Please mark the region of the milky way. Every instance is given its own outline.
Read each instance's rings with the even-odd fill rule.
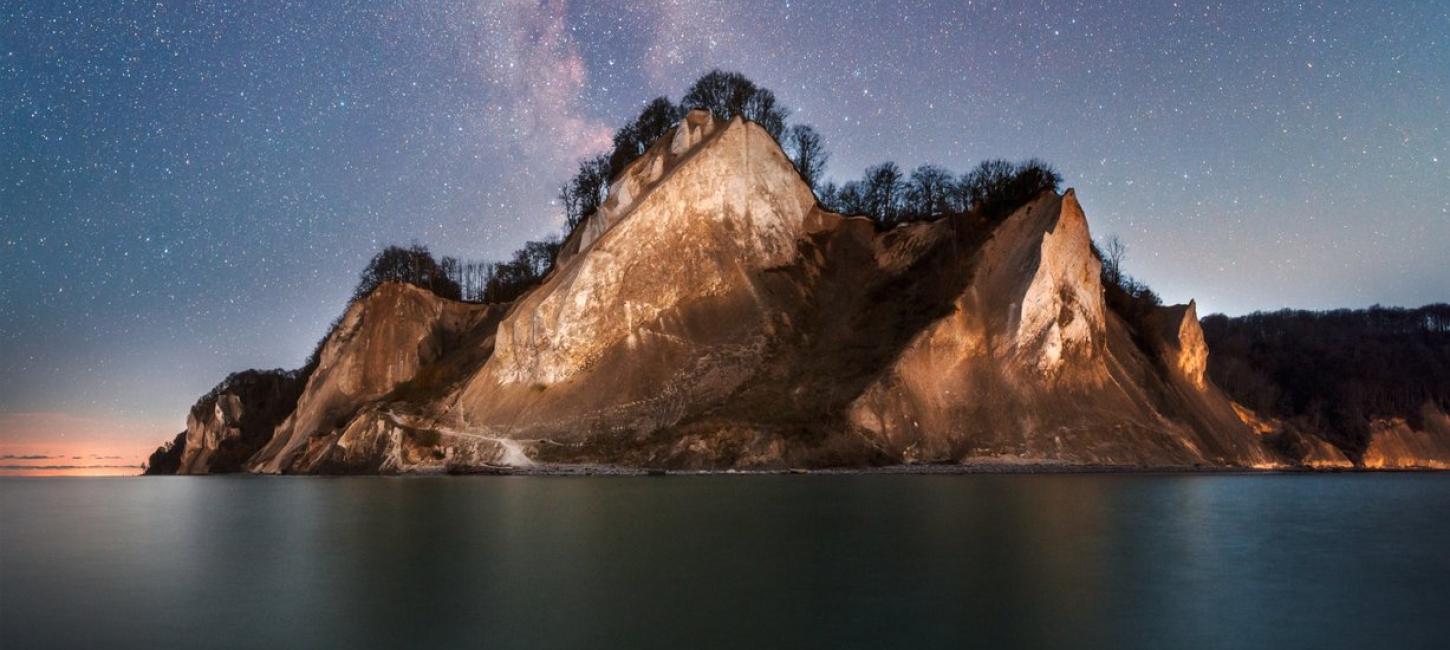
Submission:
[[[1128,268],[1173,302],[1197,297],[1204,312],[1424,303],[1450,298],[1450,199],[1450,4],[1430,2],[1267,3],[948,3],[562,2],[216,3],[40,2],[2,0],[0,12],[0,443],[33,441],[55,430],[152,442],[182,426],[186,405],[233,369],[298,366],[344,303],[367,257],[386,243],[418,241],[440,253],[475,259],[503,257],[525,239],[556,232],[562,219],[551,199],[579,157],[605,149],[611,130],[657,94],[678,98],[692,79],[712,67],[738,70],[775,92],[799,121],[817,126],[833,155],[827,176],[843,180],[882,160],[964,169],[983,157],[1045,157],[1077,188],[1097,235],[1117,234],[1129,245]]]

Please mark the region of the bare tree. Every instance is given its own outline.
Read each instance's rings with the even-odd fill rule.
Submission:
[[[905,195],[906,212],[911,218],[922,219],[936,218],[945,214],[951,210],[950,194],[954,179],[951,171],[932,165],[921,165],[913,171],[907,184]]]
[[[898,216],[901,200],[903,174],[894,162],[885,162],[867,169],[865,173],[863,197],[867,214],[884,224],[894,223]]]
[[[996,159],[983,161],[976,167],[962,176],[956,194],[973,210],[990,219],[1000,219],[1044,191],[1056,191],[1062,181],[1061,175],[1049,165],[1037,159],[1032,159],[1014,164],[1004,160]]]
[[[717,69],[707,73],[694,82],[683,97],[682,104],[686,109],[706,109],[723,120],[739,115],[760,125],[775,138],[780,139],[785,130],[785,123],[788,112],[784,106],[778,104],[772,91],[757,86],[742,74],[733,72],[725,72]]]
[[[389,246],[374,256],[362,273],[352,298],[353,302],[364,298],[384,282],[402,282],[415,285],[448,299],[458,300],[462,298],[460,287],[424,246],[415,243],[411,247]]]
[[[1105,239],[1100,249],[1100,253],[1102,260],[1102,275],[1104,280],[1109,283],[1120,286],[1124,286],[1122,265],[1127,253],[1127,247],[1122,242],[1117,235],[1112,235]]]
[[[609,158],[609,175],[612,177],[619,174],[629,164],[641,155],[680,120],[684,110],[662,95],[650,101],[635,119],[615,133],[613,139],[614,149]]]
[[[796,169],[812,189],[816,189],[830,155],[825,150],[821,136],[810,125],[794,125],[786,133],[784,145],[789,156]]]
[[[610,176],[610,162],[608,156],[601,155],[581,161],[578,173],[561,187],[558,198],[564,209],[567,230],[573,230],[576,226],[600,207],[607,196],[608,184]]]

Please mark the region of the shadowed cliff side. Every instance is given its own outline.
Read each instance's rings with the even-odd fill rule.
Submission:
[[[196,474],[244,472],[248,460],[271,439],[276,426],[294,410],[307,379],[302,371],[264,370],[248,370],[232,374],[196,402],[189,411],[186,428],[170,445],[157,450],[147,464],[147,474]]]

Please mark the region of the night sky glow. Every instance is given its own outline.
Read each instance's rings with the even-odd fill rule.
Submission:
[[[611,131],[657,94],[678,99],[691,80],[712,67],[739,71],[767,88],[828,140],[830,179],[850,179],[881,160],[965,169],[984,157],[1046,158],[1078,192],[1097,236],[1117,234],[1129,245],[1127,267],[1172,303],[1198,298],[1201,312],[1425,303],[1450,299],[1450,2],[1203,3],[1199,2],[1046,3],[678,2],[95,2],[0,0],[0,454],[49,456],[47,464],[134,463],[181,427],[190,403],[233,369],[298,366],[347,299],[366,260],[385,243],[423,242],[439,254],[494,260],[563,223],[552,197],[579,157],[604,149]]]

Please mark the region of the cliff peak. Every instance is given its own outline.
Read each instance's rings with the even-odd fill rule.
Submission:
[[[742,275],[790,262],[807,214],[814,206],[814,197],[773,138],[757,125],[737,118],[721,124],[704,111],[692,111],[664,138],[621,173],[603,207],[587,221],[578,252],[563,262],[540,288],[524,298],[500,326],[495,353],[488,366],[490,375],[499,382],[546,386],[565,381],[596,360],[610,345],[662,334],[655,321],[680,303],[721,293]]]
[[[1201,391],[1207,388],[1207,365],[1209,352],[1196,309],[1196,301],[1191,300],[1186,304],[1159,307],[1153,319],[1155,345],[1169,368],[1178,376],[1194,388]]]
[[[1106,327],[1105,311],[1101,281],[1101,263],[1093,253],[1087,220],[1071,188],[1061,196],[1056,216],[1045,227],[1030,283],[1022,298],[1015,338],[1017,349],[1027,362],[1048,377],[1063,378],[1065,369],[1071,365],[1083,382],[1102,380],[1100,361]]]

